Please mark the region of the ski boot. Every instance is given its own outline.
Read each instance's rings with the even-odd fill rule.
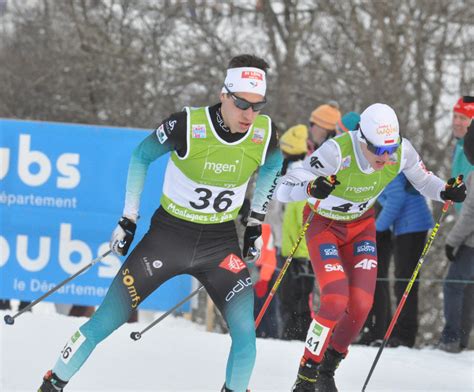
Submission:
[[[53,370],[49,370],[45,375],[43,378],[43,382],[41,386],[39,388],[37,392],[63,392],[63,389],[67,383],[67,382],[61,380],[51,371]]]
[[[305,359],[304,356],[301,360],[296,380],[290,392],[313,392],[314,390],[318,375],[318,368],[319,364],[311,359]]]
[[[335,383],[334,379],[334,375],[335,371],[344,357],[346,356],[336,351],[332,348],[328,348],[325,353],[323,359],[318,367],[318,374],[312,392],[338,392]]]

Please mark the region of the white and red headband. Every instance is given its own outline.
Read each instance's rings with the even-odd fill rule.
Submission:
[[[260,95],[265,96],[266,90],[266,76],[264,71],[258,68],[252,67],[242,67],[238,68],[228,68],[224,84],[232,92],[244,92],[260,94]],[[223,86],[222,92],[226,93],[228,92]]]

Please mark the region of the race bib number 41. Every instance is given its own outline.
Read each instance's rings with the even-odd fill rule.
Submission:
[[[315,355],[319,355],[330,332],[330,328],[326,327],[315,320],[313,320],[310,326],[306,339],[305,343],[305,347]]]

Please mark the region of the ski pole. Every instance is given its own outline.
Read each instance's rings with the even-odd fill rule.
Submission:
[[[449,207],[453,203],[450,201],[446,201],[443,206],[442,211],[435,226],[434,227],[427,241],[409,282],[387,330],[381,345],[373,362],[368,375],[363,385],[362,392],[364,392],[366,388],[383,350],[386,345],[408,296],[412,286],[413,285],[426,256],[436,236],[442,220]]]
[[[153,327],[160,322],[178,308],[194,296],[201,290],[205,287],[201,285],[186,297],[165,313],[155,320],[140,332],[136,331],[131,333],[130,336],[131,339],[136,341],[140,339],[144,333]]]
[[[307,230],[312,220],[319,205],[320,201],[318,199],[307,218],[299,235],[296,242],[290,252],[290,253],[278,275],[274,284],[261,309],[256,319],[255,324],[255,328],[257,329],[263,317],[279,286],[284,276],[292,261],[294,255],[306,233]]]
[[[288,268],[292,261],[294,255],[299,245],[304,237],[309,226],[321,201],[318,199],[312,208],[310,213],[307,218],[299,235],[296,242],[290,252],[290,254],[287,258],[283,266],[278,275],[274,284],[261,309],[256,319],[255,324],[255,328],[257,329],[265,312],[273,298]],[[336,175],[329,175],[328,179],[333,185],[336,181]]]
[[[41,301],[49,296],[55,292],[69,282],[78,276],[101,260],[113,251],[109,250],[98,257],[94,259],[88,264],[74,274],[58,284],[53,288],[43,295],[12,316],[10,315],[5,315],[4,320],[7,325],[13,325],[15,321],[15,318],[28,311]]]

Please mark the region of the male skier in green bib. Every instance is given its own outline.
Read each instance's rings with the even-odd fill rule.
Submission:
[[[84,363],[97,344],[128,320],[131,312],[164,282],[179,274],[190,274],[202,283],[227,322],[232,341],[223,391],[246,391],[254,364],[256,352],[253,307],[254,302],[251,279],[239,246],[234,221],[243,202],[248,181],[254,172],[260,169],[244,239],[243,255],[247,256],[250,248],[258,248],[261,225],[274,189],[282,161],[278,146],[276,130],[270,118],[259,114],[265,105],[267,62],[250,54],[233,57],[229,64],[219,104],[198,108],[186,107],[184,111],[172,114],[134,150],[129,167],[123,215],[112,235],[110,246],[114,253],[125,256],[135,233],[141,195],[148,165],[165,153],[172,152],[166,171],[159,207],[152,218],[149,230],[128,257],[115,278],[103,302],[91,319],[81,326],[66,345],[53,369],[45,375],[40,392],[61,392],[65,385]],[[186,375],[186,366],[195,366],[184,361],[180,366]],[[160,377],[167,377],[164,368]],[[192,379],[188,387],[193,390]]]
[[[462,183],[450,186],[427,170],[410,142],[400,136],[398,119],[393,109],[383,104],[373,104],[362,113],[357,131],[346,133],[324,143],[303,162],[303,168],[291,171],[281,178],[275,192],[276,199],[283,202],[309,200],[304,212],[305,220],[316,199],[320,200],[314,217],[306,233],[308,249],[321,294],[320,307],[309,328],[297,378],[292,390],[296,392],[335,392],[334,372],[339,363],[347,354],[349,346],[359,333],[372,306],[377,273],[377,260],[373,203],[386,186],[402,171],[415,188],[425,196],[438,201],[450,200],[461,203],[466,198],[466,186]],[[329,181],[327,177],[337,175],[337,181]]]

